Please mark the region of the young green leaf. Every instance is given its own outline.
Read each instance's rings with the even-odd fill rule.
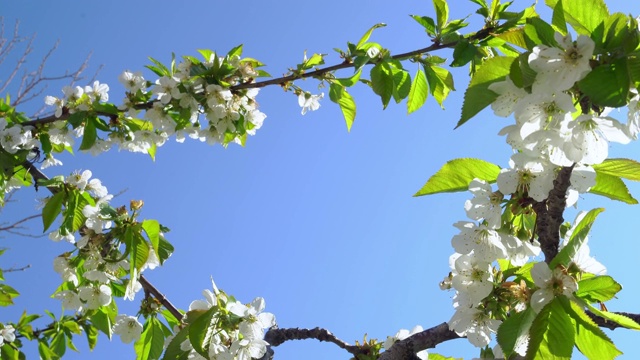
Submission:
[[[503,80],[509,73],[511,65],[516,58],[506,57],[496,57],[487,60],[478,68],[469,85],[465,92],[461,118],[456,126],[459,127],[493,102],[499,96],[488,89],[489,85],[497,81]]]
[[[350,131],[352,125],[356,115],[356,105],[353,99],[350,94],[346,91],[345,87],[335,83],[330,84],[330,90],[329,95],[331,100],[339,105],[344,116],[348,131]]]
[[[596,185],[589,189],[589,192],[595,194],[607,197],[613,200],[616,200],[624,202],[628,204],[637,204],[638,202],[630,193],[625,183],[621,179],[620,177],[602,172],[600,172],[596,168]]]
[[[559,32],[563,35],[566,35],[568,30],[567,29],[566,23],[563,6],[562,7],[563,2],[559,0],[553,9],[552,21],[552,25],[555,30]]]
[[[446,192],[455,192],[468,190],[469,183],[476,178],[484,180],[491,183],[496,181],[497,177],[500,172],[500,167],[494,164],[479,159],[469,158],[453,159],[448,162],[430,178],[427,182],[414,196],[420,196]]]
[[[80,146],[80,150],[89,150],[95,143],[97,138],[96,121],[95,117],[88,117],[85,124],[82,142]]]
[[[423,68],[429,85],[429,90],[431,94],[440,106],[440,107],[444,109],[443,103],[451,90],[455,90],[453,81],[453,77],[449,71],[442,67],[424,64]]]
[[[159,250],[159,243],[160,225],[158,220],[147,219],[142,222],[142,227],[147,235],[154,250],[157,254]]]
[[[395,101],[398,103],[405,99],[409,94],[411,86],[411,78],[408,72],[404,69],[400,69],[392,68],[394,86],[392,94]]]
[[[443,27],[447,24],[449,13],[448,5],[446,0],[433,0],[434,7],[436,12],[437,26],[437,31],[440,32]]]
[[[374,30],[378,28],[384,27],[387,25],[384,23],[378,23],[370,28],[362,37],[357,44],[356,48],[359,49],[361,45],[362,45],[367,42],[371,35]]]
[[[475,45],[466,40],[459,40],[454,49],[453,56],[453,60],[450,65],[452,67],[458,67],[463,66],[470,62],[475,57],[478,52]]]
[[[559,265],[568,266],[573,257],[585,241],[593,223],[599,214],[605,210],[602,208],[596,208],[589,211],[575,227],[570,237],[568,242],[551,262],[548,266],[553,269]]]
[[[436,32],[436,27],[435,22],[431,17],[414,15],[410,15],[414,20],[424,27],[424,28],[428,35],[433,36],[435,36]]]
[[[610,301],[623,287],[610,276],[605,275],[603,276],[597,276],[581,280],[578,284],[578,290],[575,295],[591,303]]]
[[[640,162],[631,159],[619,158],[609,158],[611,159],[606,159],[603,163],[594,165],[593,166],[597,174],[605,174],[627,179],[635,181],[640,181]]]
[[[210,344],[211,338],[217,330],[215,326],[217,319],[214,315],[218,311],[217,307],[211,307],[190,323],[188,334],[189,339],[194,350],[206,358],[208,357],[208,349]]]
[[[162,329],[162,325],[156,317],[154,316],[148,318],[145,323],[143,331],[140,338],[135,342],[134,347],[136,354],[136,360],[154,360],[159,359],[162,354],[165,337]]]
[[[600,65],[586,75],[586,77],[579,81],[578,85],[581,91],[596,105],[610,107],[619,107],[626,106],[630,88],[630,81],[629,74],[627,70],[627,58],[621,58],[613,61],[612,63]]]
[[[535,312],[530,306],[524,311],[514,313],[503,322],[498,329],[497,336],[497,340],[507,359],[514,353],[517,348],[526,347],[529,337],[529,330],[536,316]]]
[[[609,15],[607,7],[604,0],[590,0],[587,6],[583,0],[561,0],[566,21],[573,27],[578,34],[590,35]],[[553,9],[555,8],[559,0],[545,0],[546,4]]]
[[[576,330],[576,335],[575,340],[577,348],[589,359],[599,359],[606,360],[613,359],[622,354],[616,347],[606,334],[601,330],[585,312],[581,306],[563,296],[560,300],[565,310],[574,321]]]
[[[392,96],[394,89],[394,80],[392,70],[390,64],[386,62],[380,62],[374,66],[371,70],[370,75],[372,84],[372,88],[374,92],[380,96],[383,104],[383,108],[386,108]]]
[[[43,228],[43,232],[46,232],[47,230],[58,216],[62,209],[62,205],[65,199],[65,192],[59,191],[50,198],[46,203],[44,207],[42,212]]]
[[[575,333],[571,319],[563,308],[560,302],[560,297],[557,297],[544,307],[536,317],[531,326],[529,345],[527,351],[527,359],[570,359],[575,341]]]
[[[407,110],[409,114],[421,108],[426,101],[428,97],[428,86],[425,74],[421,69],[419,69],[414,77],[409,93],[407,103]]]

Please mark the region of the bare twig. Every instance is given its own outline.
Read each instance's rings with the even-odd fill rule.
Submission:
[[[14,267],[13,267],[6,269],[2,269],[3,274],[4,273],[17,272],[23,271],[30,268],[32,266],[29,264],[18,268]]]
[[[25,227],[20,225],[30,220],[41,217],[41,214],[36,214],[24,218],[16,222],[9,225],[3,226],[0,227],[0,232],[6,232],[17,235],[36,238],[44,236],[42,235],[34,235],[21,232],[16,230],[21,229],[25,229]]]
[[[23,68],[33,50],[33,44],[37,34],[22,36],[19,35],[19,20],[15,24],[13,34],[10,38],[6,37],[4,31],[4,18],[0,16],[0,65],[8,61],[11,54],[18,50],[18,45],[26,41],[25,47],[12,69],[4,79],[0,79],[0,95],[7,91],[8,87],[15,79],[17,74],[22,71],[23,74],[11,100],[11,105],[15,107],[20,104],[24,104],[40,96],[47,88],[50,82],[62,80],[69,80],[71,86],[83,78],[82,75],[87,68],[91,54],[88,55],[80,66],[74,71],[65,71],[64,74],[49,76],[45,74],[45,68],[48,60],[58,48],[59,42],[56,42],[44,56],[35,70],[28,70]],[[43,105],[33,116],[37,116],[43,112],[45,108]]]

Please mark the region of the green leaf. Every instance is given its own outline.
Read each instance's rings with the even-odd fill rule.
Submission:
[[[372,88],[375,93],[380,96],[383,104],[383,109],[386,108],[392,96],[394,89],[394,80],[392,70],[390,64],[386,62],[380,62],[374,66],[371,70],[370,75],[372,84]]]
[[[576,293],[577,296],[591,303],[610,301],[623,287],[610,276],[605,275],[603,276],[597,276],[581,280],[578,284],[578,290]]]
[[[578,82],[579,89],[595,104],[600,106],[615,107],[625,106],[627,103],[627,98],[629,94],[630,82],[629,74],[627,68],[627,62],[626,58],[613,60],[613,63],[600,65],[586,75],[586,77]]]
[[[190,326],[187,325],[178,332],[168,345],[162,360],[187,360],[190,351],[185,351],[181,349],[181,345],[184,341],[188,339],[188,335]]]
[[[453,60],[450,66],[453,67],[458,67],[463,66],[471,61],[475,57],[478,52],[476,46],[465,39],[458,41],[454,49],[453,56]]]
[[[0,283],[0,306],[4,307],[9,306],[14,304],[13,299],[18,296],[19,296],[19,292],[17,291],[12,287],[8,285]]]
[[[461,358],[447,357],[440,354],[433,353],[429,351],[428,354],[428,360],[464,360]]]
[[[201,315],[191,322],[189,329],[189,339],[194,349],[200,354],[206,358],[208,357],[208,350],[211,338],[218,330],[216,326],[217,317],[215,315],[217,311],[217,307],[211,307],[210,309],[201,314]]]
[[[499,96],[488,89],[489,85],[495,82],[503,80],[509,74],[511,65],[516,58],[506,57],[496,57],[487,60],[478,68],[470,83],[468,88],[465,92],[461,117],[456,127],[458,127],[462,125],[490,104]]]
[[[586,240],[592,225],[596,218],[605,209],[601,208],[596,208],[589,211],[574,228],[568,242],[551,262],[548,266],[553,269],[560,265],[568,266],[571,260],[578,250]]]
[[[582,307],[563,296],[560,300],[565,310],[574,321],[576,330],[575,335],[575,340],[577,348],[589,359],[613,359],[622,353],[616,347],[609,338],[593,321],[584,311]]]
[[[95,144],[97,137],[97,133],[95,121],[94,117],[88,117],[85,124],[82,142],[80,146],[80,150],[87,150],[91,148]]]
[[[466,191],[471,181],[476,178],[484,180],[491,183],[496,181],[497,177],[500,172],[500,167],[494,164],[479,159],[469,158],[453,159],[448,162],[430,178],[427,182],[414,196],[420,196],[446,192]]]
[[[453,81],[453,77],[449,71],[442,67],[425,64],[423,67],[425,72],[429,86],[429,90],[431,94],[441,107],[444,110],[443,103],[451,90],[455,90]]]
[[[504,358],[509,358],[518,347],[525,346],[529,338],[529,330],[536,316],[535,311],[529,306],[525,311],[514,313],[503,322],[498,329],[497,336],[497,340],[506,357]]]
[[[613,52],[622,47],[627,43],[633,41],[633,35],[628,27],[628,22],[629,18],[624,14],[620,13],[614,13],[606,19],[603,25],[603,34],[601,35],[603,42],[602,47],[606,50]],[[637,31],[637,29],[633,29],[633,33]]]
[[[378,23],[370,28],[362,37],[357,44],[356,48],[359,49],[361,46],[362,45],[367,42],[371,35],[374,30],[378,28],[384,27],[387,25],[383,23]]]
[[[557,31],[561,33],[562,35],[566,35],[568,30],[567,29],[566,23],[563,6],[562,5],[562,1],[558,1],[556,5],[553,7],[552,24],[553,28]]]
[[[435,36],[436,32],[436,28],[435,21],[431,17],[414,15],[410,15],[414,20],[424,27],[425,31],[431,36]]]
[[[625,183],[621,179],[620,177],[600,172],[596,168],[596,185],[592,187],[589,191],[591,193],[607,197],[613,200],[621,201],[630,204],[637,204],[638,202],[630,193]],[[598,165],[594,165],[595,168]]]
[[[588,5],[582,0],[562,0],[562,4],[566,21],[575,29],[578,34],[590,35],[609,15],[607,7],[604,0],[589,0]],[[545,3],[553,9],[554,9],[559,1],[557,0],[545,0]]]
[[[134,271],[136,270],[139,271],[146,262],[149,256],[149,246],[145,239],[141,235],[138,228],[133,226],[129,226],[125,232],[125,237],[131,239],[130,246],[130,256],[131,278],[135,277]]]
[[[593,165],[593,167],[598,174],[605,174],[623,178],[630,180],[636,181],[640,181],[640,163],[634,160],[622,158],[612,158],[610,159],[606,159],[603,163],[599,164]]]
[[[227,53],[227,57],[232,58],[237,57],[235,56],[239,57],[242,55],[243,45],[241,44],[233,48]]]
[[[43,209],[42,215],[43,225],[43,232],[46,232],[47,230],[55,220],[61,212],[63,203],[65,199],[65,192],[59,191],[50,198],[46,203]]]
[[[555,39],[555,32],[554,28],[543,20],[538,17],[535,17],[527,19],[527,24],[524,28],[525,35],[525,39],[537,45],[543,44],[548,46],[555,47],[559,45]]]
[[[143,331],[140,338],[135,342],[134,347],[136,354],[136,360],[152,360],[159,359],[162,354],[165,337],[162,329],[162,325],[156,317],[153,316],[148,318],[145,323]]]
[[[49,348],[49,346],[44,339],[42,339],[38,341],[38,348],[39,354],[41,359],[48,360],[55,360],[59,359],[59,358],[56,353]],[[2,346],[3,350],[7,346]]]
[[[108,336],[109,339],[111,339],[112,332],[112,328],[113,324],[107,313],[103,308],[99,308],[90,318],[95,328],[101,331]]]
[[[446,0],[433,0],[434,7],[436,12],[437,26],[438,32],[445,26],[448,20],[449,12],[448,6]]]
[[[159,244],[158,253],[157,253],[160,263],[161,264],[162,264],[170,257],[174,250],[174,248],[163,236],[159,236]]]
[[[50,345],[50,349],[58,356],[56,357],[62,358],[64,355],[66,351],[66,343],[65,334],[62,332],[58,332],[53,336]]]
[[[85,224],[86,218],[82,211],[86,205],[90,205],[87,199],[78,192],[78,191],[74,191],[68,194],[66,208],[64,214],[64,219],[61,227],[71,232],[74,232],[78,230]]]
[[[335,79],[335,83],[336,82],[343,86],[348,87],[352,86],[356,84],[360,78],[362,71],[362,69],[358,69],[355,73],[355,74],[348,78],[339,78]]]
[[[396,103],[400,102],[408,96],[410,91],[411,85],[411,78],[409,74],[406,70],[392,68],[394,83],[393,93],[392,94]]]
[[[82,326],[87,338],[89,349],[92,350],[94,349],[97,343],[98,337],[98,329],[94,326],[90,325],[92,324],[83,323]]]
[[[425,74],[421,69],[419,69],[414,77],[409,93],[407,103],[407,110],[409,114],[421,108],[426,101],[428,97],[428,86]]]
[[[0,358],[3,360],[22,360],[26,359],[25,355],[17,349],[11,346],[6,345],[8,346],[1,346],[0,349]],[[38,347],[40,348],[40,342]],[[41,358],[45,359],[47,358],[43,357]]]
[[[586,303],[587,308],[592,312],[597,315],[605,319],[616,323],[626,328],[636,330],[640,330],[640,324],[639,324],[630,318],[626,316],[606,311],[599,310],[599,309],[588,303]]]
[[[508,43],[515,45],[523,49],[527,49],[527,44],[524,37],[524,32],[523,28],[516,28],[511,30],[510,30],[496,35],[496,38],[503,40]]]
[[[156,254],[159,252],[159,243],[160,225],[158,221],[154,220],[147,219],[142,222],[142,227],[150,241],[151,244]]]
[[[563,308],[560,302],[560,297],[556,297],[540,311],[533,322],[530,331],[530,337],[529,346],[527,350],[527,359],[570,359],[575,341],[575,335],[573,325],[571,319]]]

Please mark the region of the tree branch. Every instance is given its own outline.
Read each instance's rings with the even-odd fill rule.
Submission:
[[[354,345],[351,345],[339,339],[329,331],[318,327],[311,329],[290,328],[286,329],[280,329],[276,327],[267,331],[264,340],[268,342],[271,346],[278,346],[287,341],[296,340],[315,339],[319,341],[330,342],[345,350],[350,353],[355,357],[359,354],[364,354],[365,352],[362,348]]]
[[[545,262],[550,263],[553,259],[557,255],[560,241],[560,227],[564,221],[563,214],[566,204],[566,193],[570,185],[570,175],[575,164],[570,167],[563,167],[560,171],[553,183],[555,187],[550,191],[547,199],[533,204],[533,208],[537,214],[536,221],[536,227],[541,248],[545,256]]]
[[[264,81],[238,84],[228,87],[230,91],[255,88],[261,88],[272,85],[283,85],[292,81],[309,78],[322,78],[322,76],[330,72],[342,69],[353,68],[356,66],[352,61],[346,60],[342,63],[309,72],[289,75]],[[458,43],[458,41],[445,43],[435,42],[430,46],[420,49],[398,54],[391,56],[392,59],[401,60],[405,60],[423,54],[447,48],[454,48]],[[20,125],[27,126],[37,126],[68,119],[71,114],[64,112],[59,118],[52,115],[24,122]],[[470,41],[479,41],[484,39],[490,35],[490,28],[485,28],[466,39]],[[146,110],[152,108],[154,103],[159,100],[152,100],[146,103],[137,104],[133,107],[137,110]],[[98,113],[98,115],[107,116],[112,116],[111,114],[103,113]],[[366,64],[372,64],[371,61]]]

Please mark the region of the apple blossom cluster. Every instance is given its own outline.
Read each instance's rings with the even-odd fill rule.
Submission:
[[[265,305],[264,298],[258,297],[248,304],[244,304],[220,291],[213,282],[213,291],[206,289],[202,292],[206,299],[193,301],[189,307],[189,311],[201,311],[212,312],[212,319],[208,324],[215,324],[216,330],[210,330],[212,335],[204,346],[207,351],[208,358],[197,352],[193,347],[189,339],[183,341],[180,345],[181,351],[189,352],[188,359],[250,360],[262,358],[267,351],[268,344],[264,339],[264,334],[266,330],[276,325],[275,317],[272,313],[263,312]],[[168,339],[167,343],[174,339]]]
[[[0,346],[1,346],[5,343],[10,343],[14,341],[15,339],[15,328],[11,325],[6,325],[0,324],[1,327],[2,325],[2,329],[0,329]]]
[[[537,73],[530,90],[516,86],[509,76],[503,81],[491,84],[488,88],[499,95],[491,106],[497,116],[507,117],[514,113],[515,124],[507,126],[500,131],[514,151],[507,168],[502,169],[497,178],[497,192],[485,181],[476,179],[468,186],[474,197],[464,203],[467,216],[475,222],[459,222],[453,225],[461,231],[451,239],[455,252],[449,259],[451,273],[441,284],[442,289],[452,289],[456,291],[453,301],[455,312],[449,323],[450,329],[467,338],[476,347],[486,347],[509,311],[523,311],[530,306],[537,313],[556,296],[565,295],[571,298],[578,287],[576,273],[604,274],[607,270],[590,256],[586,240],[571,261],[577,272],[560,268],[552,269],[544,262],[537,262],[529,271],[535,285],[532,289],[524,282],[517,283],[503,277],[503,273],[494,265],[498,261],[508,261],[510,267],[521,267],[540,253],[540,246],[523,220],[518,229],[504,219],[518,217],[522,219],[531,218],[531,205],[545,200],[554,186],[554,180],[560,167],[573,167],[570,181],[571,185],[566,195],[566,206],[575,206],[579,194],[587,192],[595,183],[595,172],[592,165],[600,164],[607,158],[609,142],[625,144],[637,138],[640,121],[637,95],[631,102],[627,125],[607,116],[608,110],[596,112],[590,109],[575,107],[580,99],[572,91],[576,82],[584,78],[591,70],[590,61],[593,57],[594,41],[582,34],[574,42],[570,34],[563,36],[557,32],[554,37],[560,47],[540,45],[535,47],[528,57],[529,66]],[[514,349],[523,356],[526,352],[526,340]],[[565,237],[565,244],[570,235],[571,229]]]
[[[75,245],[75,250],[54,258],[54,270],[61,276],[63,283],[52,296],[61,301],[64,309],[85,313],[111,304],[114,296],[113,291],[114,287],[124,290],[124,298],[132,301],[141,287],[137,279],[142,271],[155,268],[160,262],[152,246],[145,242],[141,246],[148,246],[148,254],[144,263],[138,268],[132,268],[130,262],[120,249],[122,243],[127,241],[120,230],[125,218],[130,219],[125,208],[113,209],[108,203],[113,197],[99,179],[91,179],[92,173],[88,169],[81,172],[76,172],[65,178],[62,185],[74,200],[68,203],[63,214],[64,219],[60,228],[50,233],[49,238],[54,241],[64,240]],[[78,209],[70,208],[82,204],[80,211],[84,220],[79,229],[81,237],[76,240],[75,231],[66,224],[70,214],[76,214]],[[131,202],[134,212],[140,207]],[[128,279],[122,279],[128,274],[134,274]],[[46,202],[53,201],[51,196]]]
[[[77,138],[82,138],[80,149],[96,155],[115,147],[121,150],[144,153],[154,156],[157,148],[161,146],[173,135],[179,143],[189,138],[212,144],[220,143],[225,146],[232,142],[244,145],[248,135],[254,135],[262,125],[266,115],[258,110],[255,99],[260,89],[233,89],[233,85],[250,84],[261,74],[256,68],[263,65],[254,59],[241,59],[237,50],[222,58],[213,52],[203,51],[204,62],[192,57],[186,57],[172,69],[151,67],[160,77],[153,82],[146,80],[141,72],[124,71],[118,78],[126,90],[125,100],[119,106],[109,103],[109,85],[96,81],[90,86],[63,87],[61,97],[46,96],[45,104],[55,107],[54,115],[61,120],[44,122],[36,127],[30,125],[24,126],[18,121],[0,118],[0,146],[11,155],[19,151],[36,149],[44,152],[43,168],[62,164],[52,153],[71,149]],[[318,109],[320,96],[314,95],[300,101],[304,111]],[[2,185],[6,192],[11,189],[6,183]]]

